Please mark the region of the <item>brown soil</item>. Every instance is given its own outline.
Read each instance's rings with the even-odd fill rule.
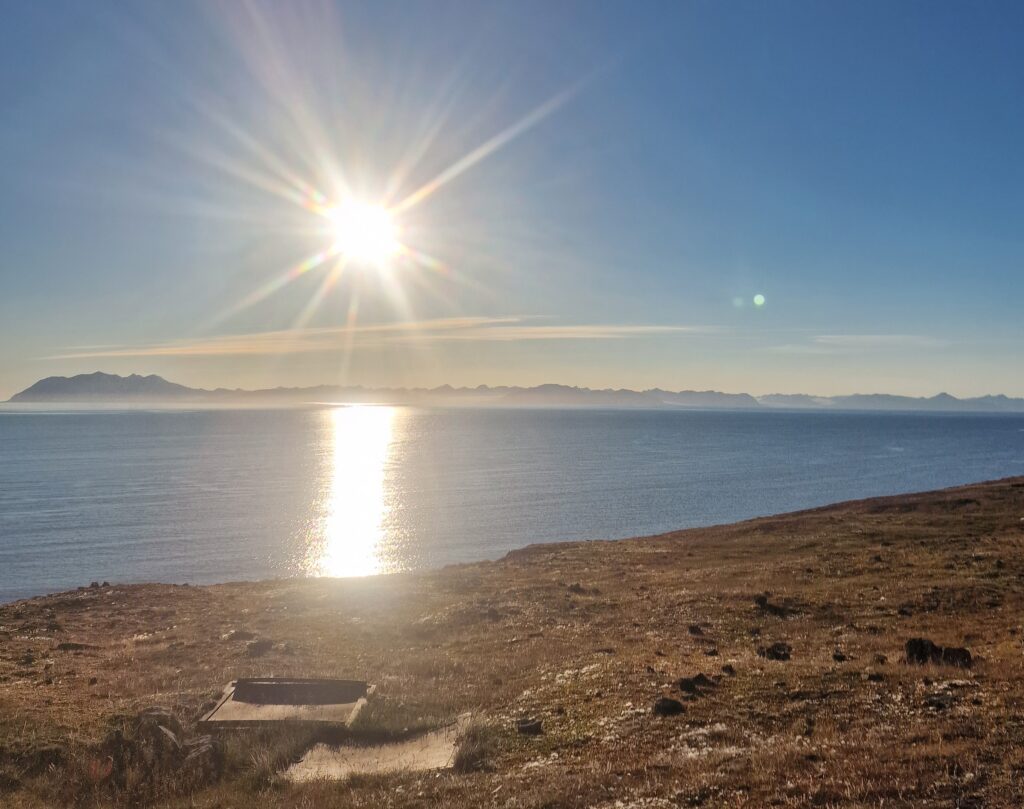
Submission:
[[[433,572],[352,580],[294,580],[202,586],[139,585],[89,588],[0,606],[0,806],[139,805],[206,807],[493,806],[509,807],[842,806],[1017,806],[1024,789],[1024,659],[1020,621],[1024,602],[1024,478],[937,492],[856,502],[732,525],[625,541],[532,546],[496,562],[452,567]],[[145,791],[110,784],[99,746],[111,729],[149,705],[166,705],[188,727],[231,678],[268,675],[361,678],[378,685],[364,731],[378,740],[436,727],[466,711],[478,718],[479,755],[458,771],[400,773],[294,785],[278,774],[314,740],[227,739],[227,768],[219,782],[196,789],[169,778]],[[972,668],[906,663],[903,644],[913,636],[971,649]],[[662,695],[682,702],[684,712],[658,717],[651,708]],[[542,734],[518,734],[516,720],[541,719]],[[790,659],[769,659],[788,644]]]

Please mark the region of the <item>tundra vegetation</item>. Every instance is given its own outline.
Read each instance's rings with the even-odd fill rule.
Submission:
[[[1024,790],[1024,478],[944,491],[856,502],[730,525],[623,541],[534,546],[490,562],[415,574],[344,580],[288,580],[201,586],[104,584],[0,606],[0,805],[20,809],[57,806],[172,807],[548,807],[805,806],[1016,807]],[[438,728],[467,711],[473,714],[448,771],[365,774],[339,782],[290,783],[282,771],[323,735],[301,729],[206,735],[194,725],[230,679],[271,675],[357,678],[376,684],[376,692],[355,726],[327,740],[335,744],[382,743]]]

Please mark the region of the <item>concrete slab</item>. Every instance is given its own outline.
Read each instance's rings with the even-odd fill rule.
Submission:
[[[307,724],[326,727],[341,727],[351,725],[374,688],[363,681],[325,679],[283,678],[248,678],[234,681],[227,685],[218,704],[199,721],[200,725],[213,729],[230,727],[239,728],[286,724]]]
[[[288,780],[299,782],[319,780],[340,780],[356,774],[371,774],[398,771],[419,771],[448,768],[453,762],[458,738],[468,723],[470,716],[465,714],[450,726],[400,742],[376,745],[336,745],[318,744],[311,748],[300,761],[288,768],[284,774]]]

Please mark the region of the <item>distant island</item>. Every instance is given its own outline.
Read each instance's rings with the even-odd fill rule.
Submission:
[[[368,388],[360,386],[329,386],[251,390],[217,388],[212,390],[193,388],[170,382],[157,375],[117,375],[98,372],[67,377],[47,377],[11,397],[10,403],[162,404],[279,406],[324,403],[370,403],[436,406],[466,406],[663,409],[768,409],[1024,413],[1024,399],[997,395],[960,399],[943,392],[933,397],[913,397],[883,394],[862,394],[826,397],[801,394],[773,394],[756,397],[745,393],[725,393],[716,391],[666,390],[593,389],[554,384],[525,387],[498,386],[414,388]]]

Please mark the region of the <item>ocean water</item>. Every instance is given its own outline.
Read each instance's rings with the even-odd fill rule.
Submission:
[[[493,558],[530,543],[643,535],[805,508],[847,499],[916,491],[1024,473],[1024,416],[769,412],[486,410],[446,410],[361,406],[283,410],[49,411],[0,409],[0,602],[100,581],[201,583],[305,575],[361,575]]]

